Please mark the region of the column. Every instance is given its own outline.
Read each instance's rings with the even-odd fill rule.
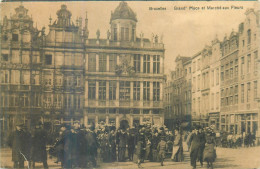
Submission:
[[[100,55],[96,54],[96,72],[99,72],[99,56]]]
[[[140,82],[140,101],[143,101],[143,82]]]
[[[106,99],[108,102],[109,98],[109,81],[106,81]]]
[[[133,101],[133,86],[134,84],[133,83],[135,82],[131,81],[130,84],[130,101]]]
[[[120,24],[117,24],[117,31],[118,29],[117,34],[117,38],[120,43],[121,39],[121,33]]]
[[[159,70],[160,74],[164,74],[164,56],[162,55],[160,55],[160,72]],[[188,70],[187,69],[187,71],[188,71]]]
[[[163,93],[164,88],[163,90],[163,86],[162,82],[159,83],[160,87],[160,101],[163,101],[163,95],[164,91]]]
[[[153,101],[153,82],[150,82],[150,101]]]
[[[87,127],[88,123],[88,117],[86,113],[87,113],[86,111],[83,118],[84,122],[84,126]]]
[[[116,54],[117,65],[118,64],[120,64],[120,55]]]
[[[99,83],[100,82],[96,81],[96,100],[100,99],[99,98],[99,92],[98,94],[99,87]]]
[[[144,123],[143,122],[143,113],[140,117],[140,124]]]
[[[116,128],[117,130],[120,126],[119,121],[119,116],[117,114],[116,119]]]
[[[140,55],[140,73],[143,73],[143,55]]]
[[[152,75],[153,71],[153,55],[150,55],[150,72]]]
[[[106,123],[108,126],[109,122],[109,116],[106,116]]]
[[[253,119],[252,115],[254,114],[250,114],[250,131],[252,134],[253,130]]]
[[[96,114],[95,119],[95,125],[97,128],[98,124],[98,116]]]
[[[106,71],[109,72],[110,71],[109,68],[109,54],[107,54],[106,61]]]
[[[134,55],[130,54],[130,66],[134,66]]]
[[[133,116],[131,114],[130,119],[130,128],[134,127],[133,126]]]
[[[117,84],[116,87],[116,100],[120,101],[119,100],[119,81],[117,81],[116,84]]]
[[[88,53],[86,53],[85,58],[85,70],[88,71],[88,56],[89,58]],[[64,58],[64,60],[65,60],[65,59]]]
[[[61,120],[61,124],[63,124],[64,120],[62,116]]]
[[[84,94],[85,100],[85,106],[88,106],[88,81],[85,81],[85,96]]]
[[[73,118],[72,117],[70,122],[72,127],[73,125]]]

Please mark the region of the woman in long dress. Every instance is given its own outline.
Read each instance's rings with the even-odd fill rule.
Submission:
[[[173,145],[172,154],[171,158],[172,160],[177,162],[185,160],[183,158],[183,152],[182,137],[180,133],[176,128],[175,130],[175,135]]]
[[[216,157],[215,142],[215,133],[211,132],[206,135],[206,141],[205,148],[203,153],[204,161],[208,162],[207,163],[207,168],[209,168],[213,169],[213,162],[215,161]]]

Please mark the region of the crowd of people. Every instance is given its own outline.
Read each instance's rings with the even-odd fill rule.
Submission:
[[[190,133],[178,127],[172,131],[164,126],[158,126],[147,123],[130,128],[121,128],[117,129],[112,125],[100,124],[97,126],[93,124],[87,127],[76,121],[73,125],[63,124],[60,126],[59,131],[56,135],[55,142],[47,147],[47,132],[43,129],[43,125],[40,121],[33,130],[29,131],[21,124],[17,124],[16,129],[10,136],[8,140],[8,144],[12,149],[12,159],[14,163],[14,168],[24,168],[26,161],[28,166],[35,167],[35,163],[43,162],[43,168],[48,169],[47,154],[49,154],[51,158],[55,158],[55,163],[60,164],[62,168],[93,168],[98,167],[98,162],[111,162],[120,161],[118,162],[131,161],[136,162],[140,169],[145,161],[158,162],[163,166],[165,158],[169,158],[173,161],[177,162],[184,161],[183,146],[185,140],[189,149],[192,167],[196,169],[196,161],[199,161],[202,166],[205,160],[208,168],[213,168],[213,163],[216,157],[215,145],[216,143],[216,135],[212,128],[201,128],[200,126],[194,127]]]
[[[232,132],[228,133],[229,132],[218,132],[220,133],[216,133],[216,138],[217,146],[220,146],[226,148],[235,148],[244,147],[252,147],[256,145],[256,136],[250,132],[246,134],[236,134]]]

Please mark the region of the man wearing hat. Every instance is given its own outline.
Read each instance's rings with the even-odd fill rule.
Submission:
[[[196,168],[196,161],[198,157],[198,154],[200,146],[200,136],[198,132],[199,127],[197,127],[194,129],[194,133],[191,135],[190,142],[191,142],[190,155],[191,165],[193,168],[194,169]]]
[[[203,165],[203,153],[205,146],[206,141],[206,137],[202,127],[200,127],[198,133],[199,133],[200,141],[200,145],[198,153],[198,159],[200,162],[202,168]]]
[[[47,139],[47,133],[43,128],[43,124],[40,122],[38,122],[35,127],[35,128],[32,139],[32,158],[31,158],[33,163],[32,164],[32,168],[36,167],[35,166],[35,162],[42,162],[43,164],[44,169],[46,169],[48,168],[47,159],[47,153],[46,149]]]
[[[8,144],[12,149],[12,160],[14,163],[13,168],[24,168],[24,161],[27,161],[27,159],[24,155],[26,151],[25,150],[26,146],[24,141],[26,136],[25,132],[22,130],[23,124],[22,122],[18,122],[16,125],[16,130],[11,133],[8,139]]]

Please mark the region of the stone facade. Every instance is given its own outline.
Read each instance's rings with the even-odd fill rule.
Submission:
[[[88,21],[87,15],[83,26],[82,16],[74,23],[71,18],[72,14],[64,4],[57,12],[57,20],[50,19],[48,35],[45,31],[45,27],[39,30],[33,26],[33,19],[27,15],[28,10],[23,5],[15,9],[16,13],[9,18],[5,17],[1,26],[1,85],[1,102],[2,128],[11,129],[17,120],[23,120],[29,127],[39,119],[51,129],[61,123],[73,123],[78,120],[83,124],[88,125],[94,121],[96,125],[101,122],[108,123],[115,123],[116,127],[120,127],[121,122],[131,127],[136,123],[138,124],[148,121],[161,126],[164,122],[163,106],[164,74],[164,45],[158,41],[158,36],[149,39],[136,35],[137,16],[126,2],[121,2],[111,15],[111,30],[108,30],[106,39],[101,39],[99,29],[94,40],[89,38]]]
[[[167,81],[165,91],[165,124],[171,129],[176,127],[181,124],[179,123],[186,122],[190,122],[191,118],[191,78],[192,74],[191,69],[191,57],[177,56],[176,61],[175,59],[176,66],[175,71],[171,72],[170,76],[167,77]]]
[[[191,121],[192,125],[200,125],[205,126],[214,125],[216,129],[236,133],[236,134],[253,133],[259,138],[260,137],[259,116],[260,105],[259,92],[259,57],[258,53],[259,47],[259,11],[254,11],[253,9],[249,9],[245,12],[246,17],[245,21],[238,26],[238,32],[232,31],[228,37],[227,34],[221,42],[216,38],[212,41],[211,45],[205,47],[193,56],[191,60],[192,78],[192,96],[190,102],[192,102]],[[178,79],[170,81],[173,84],[178,82]],[[178,64],[175,68],[178,69]],[[175,113],[171,110],[173,115]],[[183,110],[181,113],[184,114]]]

